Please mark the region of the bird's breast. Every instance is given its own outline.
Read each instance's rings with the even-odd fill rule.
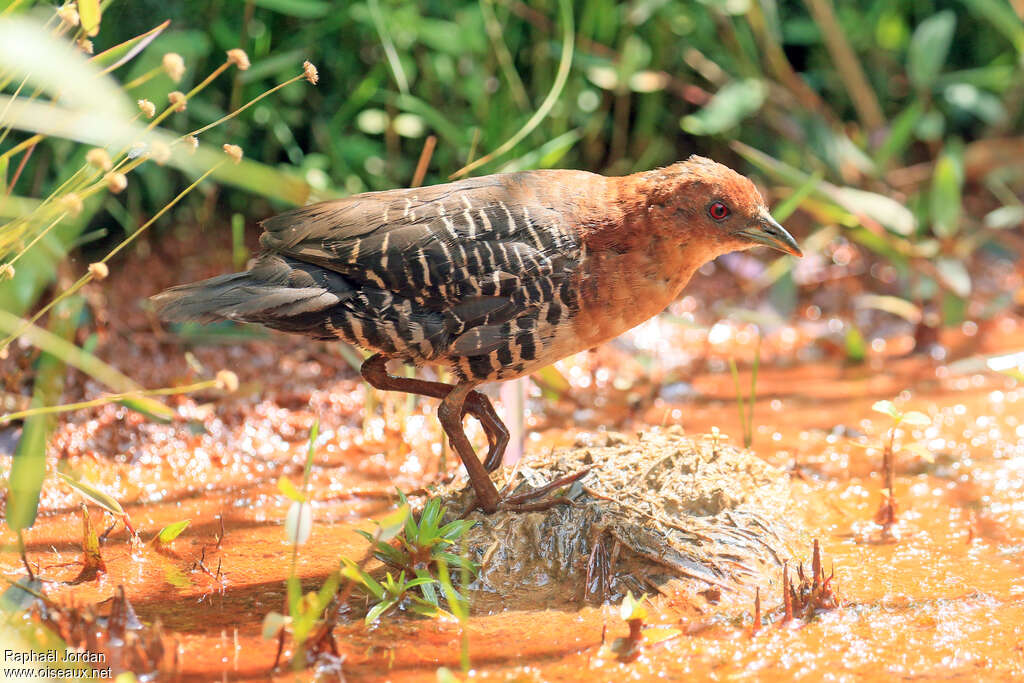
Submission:
[[[613,250],[597,251],[589,254],[579,271],[580,310],[573,324],[581,349],[589,348],[610,340],[663,311],[676,298],[695,270],[708,260],[685,245],[657,242],[653,242],[648,248],[619,253]]]

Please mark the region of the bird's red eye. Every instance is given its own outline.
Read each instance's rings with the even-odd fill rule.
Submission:
[[[717,201],[710,205],[708,210],[711,217],[719,222],[724,219],[729,215],[730,211],[728,207],[724,203]]]

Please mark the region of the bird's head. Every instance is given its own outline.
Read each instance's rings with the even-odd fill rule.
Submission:
[[[694,155],[682,162],[644,174],[650,211],[654,213],[663,229],[682,235],[687,242],[696,235],[717,254],[759,246],[766,246],[799,257],[803,255],[794,238],[771,215],[761,194],[750,180],[725,166],[706,158]]]

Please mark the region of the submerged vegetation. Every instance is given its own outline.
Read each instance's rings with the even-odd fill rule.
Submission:
[[[260,678],[284,660],[307,675],[399,678],[428,666],[445,682],[472,668],[523,677],[608,678],[661,674],[794,674],[792,660],[814,673],[1019,676],[1016,602],[1020,591],[1021,503],[1024,296],[1024,8],[1011,0],[836,1],[460,0],[455,2],[252,0],[236,3],[0,0],[0,472],[5,486],[0,626],[18,647],[100,652],[123,677]],[[594,532],[561,534],[550,516],[475,527],[445,490],[456,464],[413,396],[379,395],[358,381],[359,349],[278,338],[242,325],[160,327],[145,297],[167,285],[246,262],[255,251],[252,223],[286,207],[358,192],[437,183],[466,175],[560,166],[621,175],[670,163],[695,152],[751,174],[808,256],[803,262],[737,253],[708,266],[670,311],[615,342],[546,369],[501,396],[514,431],[512,449],[539,452],[576,443],[564,461],[589,469],[595,455],[621,449],[620,471],[573,483],[562,519]],[[743,517],[729,507],[731,487],[696,478],[733,457],[726,434],[778,468],[738,465],[729,485],[745,475],[792,498]],[[621,605],[490,614],[558,588],[542,558],[569,557],[587,599],[625,595]],[[647,450],[678,425],[702,438],[691,467],[675,444],[651,459],[618,433],[662,425]],[[617,593],[609,588],[622,564],[636,557],[673,570],[707,589],[676,592],[648,572]],[[782,521],[815,539],[810,571],[772,548]],[[753,639],[734,637],[751,625],[749,595],[719,590],[722,576],[781,587],[781,594],[754,588]],[[537,457],[516,465],[506,481],[535,482]],[[740,560],[732,544],[753,540],[765,563]],[[679,481],[692,483],[694,512],[680,513]],[[701,567],[677,560],[680,546],[709,556]],[[852,608],[837,611],[836,573]],[[817,538],[839,566],[826,575]],[[493,585],[523,579],[495,601]],[[644,493],[668,477],[656,501]],[[800,620],[801,629],[766,628]]]

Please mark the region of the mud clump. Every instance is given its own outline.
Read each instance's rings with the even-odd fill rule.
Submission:
[[[467,517],[478,522],[464,537],[458,550],[482,565],[478,577],[468,587],[475,610],[566,606],[620,599],[627,591],[665,594],[699,609],[711,602],[739,600],[748,603],[759,586],[763,592],[778,581],[782,566],[806,540],[787,523],[790,502],[788,476],[749,452],[730,447],[712,436],[691,437],[673,429],[629,439],[613,434],[599,436],[600,445],[581,444],[530,459],[517,468],[504,471],[510,493],[521,492],[590,467],[589,473],[562,493],[573,502],[538,512],[498,512],[489,516],[476,511]],[[472,495],[466,490],[445,494],[453,510],[465,509]]]

